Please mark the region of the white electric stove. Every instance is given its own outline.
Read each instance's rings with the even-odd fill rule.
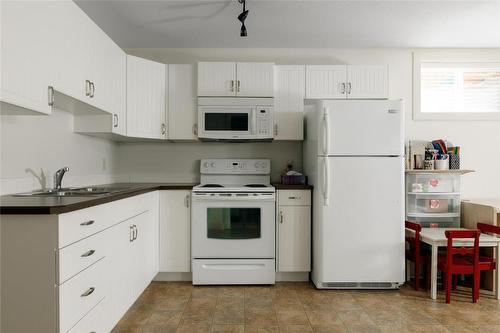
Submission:
[[[205,159],[200,162],[201,184],[193,188],[192,203],[192,257],[193,285],[209,284],[275,284],[275,189],[270,184],[270,161],[263,159]]]

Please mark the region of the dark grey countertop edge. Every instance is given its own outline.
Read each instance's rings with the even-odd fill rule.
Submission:
[[[37,215],[60,214],[91,207],[142,194],[158,190],[190,190],[197,184],[171,184],[165,183],[146,185],[138,183],[136,188],[121,192],[114,193],[109,195],[96,197],[88,198],[79,202],[66,204],[47,206],[49,205],[17,205],[5,206],[0,203],[0,215]],[[23,198],[19,197],[20,203]]]

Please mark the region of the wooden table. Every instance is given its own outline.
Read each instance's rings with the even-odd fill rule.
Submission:
[[[431,299],[437,299],[437,273],[438,269],[437,265],[438,251],[438,247],[447,247],[447,239],[445,235],[445,230],[455,230],[459,229],[466,230],[463,228],[422,228],[420,235],[421,241],[432,246],[431,261]],[[492,247],[496,249],[495,257],[500,259],[500,238],[486,234],[481,234],[479,244],[480,247]],[[500,299],[500,295],[498,286],[500,285],[500,275],[497,270],[495,273],[495,279],[496,289],[495,295],[497,299]],[[454,241],[454,245],[461,246],[473,246],[473,241],[456,239]]]

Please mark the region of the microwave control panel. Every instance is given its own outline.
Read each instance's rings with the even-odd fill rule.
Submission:
[[[264,136],[266,137],[271,135],[272,131],[273,123],[272,112],[271,108],[267,107],[257,107],[256,110],[256,134],[259,136]]]

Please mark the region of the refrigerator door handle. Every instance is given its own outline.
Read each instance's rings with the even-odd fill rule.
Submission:
[[[324,168],[323,173],[324,171],[323,180],[323,190],[324,202],[324,206],[329,206],[329,177],[330,173],[329,166],[329,162],[328,157],[324,157]]]
[[[323,110],[323,152],[325,156],[328,155],[329,150],[330,132],[329,125],[328,112],[328,108],[324,107]]]

